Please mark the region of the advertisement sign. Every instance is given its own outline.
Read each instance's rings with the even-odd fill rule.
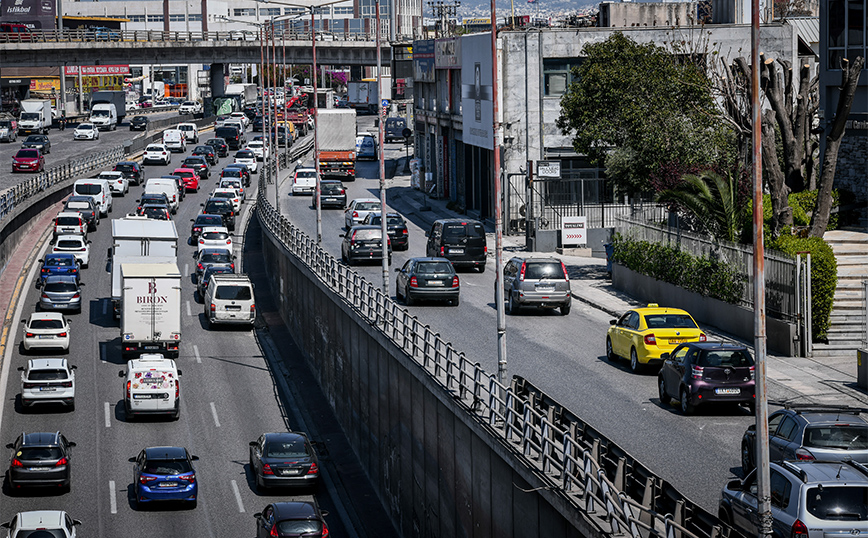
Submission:
[[[561,174],[560,161],[538,161],[537,171],[538,177],[547,178],[560,178]]]
[[[46,29],[50,30],[56,28],[56,4],[54,0],[0,0],[0,21],[5,22],[17,22],[25,25],[32,30],[37,30]]]
[[[59,78],[41,78],[39,79],[31,79],[30,84],[30,90],[33,91],[43,92],[60,91],[60,83]]]
[[[65,74],[70,76],[79,74],[79,67],[81,68],[82,75],[96,76],[103,75],[130,75],[130,70],[129,65],[100,65],[98,66],[65,66]]]
[[[425,40],[423,41],[415,41],[413,45],[414,80],[421,82],[435,82],[435,61],[434,40]]]
[[[494,145],[493,120],[493,102],[491,38],[491,34],[477,34],[463,37],[461,48],[462,53],[461,72],[463,132],[463,143],[491,150]]]
[[[435,46],[435,67],[438,69],[457,69],[461,67],[461,38],[436,39]]]
[[[561,243],[564,247],[571,246],[581,246],[583,247],[587,245],[587,216],[562,216]]]

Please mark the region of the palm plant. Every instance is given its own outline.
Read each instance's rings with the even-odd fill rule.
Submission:
[[[690,213],[698,224],[717,241],[724,240],[734,242],[739,238],[743,221],[743,213],[738,206],[738,198],[737,179],[730,174],[725,177],[713,171],[705,171],[698,174],[688,174],[683,177],[683,182],[676,187],[659,192],[656,197],[656,201],[676,205],[682,210]]]

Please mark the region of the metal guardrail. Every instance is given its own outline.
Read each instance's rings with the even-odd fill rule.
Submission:
[[[515,379],[510,387],[503,386],[477,363],[471,360],[379,289],[324,250],[311,238],[276,211],[265,195],[265,187],[274,171],[273,163],[261,177],[256,211],[262,224],[287,251],[308,267],[315,277],[355,310],[360,317],[379,331],[422,367],[461,405],[495,436],[512,448],[525,463],[542,471],[551,489],[563,491],[576,509],[586,513],[604,535],[628,535],[634,538],[718,538],[722,524],[716,518],[698,508],[601,434],[564,410],[520,378]]]
[[[0,43],[76,42],[110,43],[115,42],[190,42],[213,41],[239,41],[259,44],[259,33],[250,34],[237,30],[230,31],[200,32],[142,30],[125,30],[95,31],[44,29],[21,33],[0,33]],[[315,33],[318,41],[374,41],[375,33],[370,31],[334,32],[319,32]],[[292,41],[311,41],[311,32],[275,28],[274,39]]]
[[[180,116],[161,119],[149,123],[148,129],[144,135],[135,137],[130,145],[126,149],[126,155],[134,154],[144,150],[150,144],[162,139],[162,130],[180,123],[194,123],[200,128],[214,123],[214,116],[196,119],[191,115],[180,115]],[[150,131],[157,131],[152,133]]]

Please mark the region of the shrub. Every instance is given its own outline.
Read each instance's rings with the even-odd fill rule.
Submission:
[[[734,304],[740,303],[746,279],[731,266],[723,262],[704,256],[697,257],[669,246],[645,241],[635,241],[616,234],[613,240],[613,261],[621,264],[641,274],[676,285],[693,292]]]
[[[837,284],[837,261],[831,248],[822,238],[812,237],[803,238],[789,235],[781,235],[769,247],[783,252],[795,258],[797,252],[811,252],[811,281],[812,299],[811,303],[812,317],[812,332],[815,340],[826,340],[830,322],[830,316],[834,300],[834,296]]]

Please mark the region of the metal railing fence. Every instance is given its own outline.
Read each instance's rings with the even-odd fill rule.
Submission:
[[[596,431],[596,440],[589,442],[589,428],[578,429],[578,420],[566,426],[551,405],[544,411],[536,404],[542,398],[527,396],[527,385],[514,380],[510,388],[500,384],[495,375],[487,373],[478,363],[469,359],[418,318],[396,303],[376,286],[340,262],[301,230],[277,212],[266,196],[266,185],[270,183],[274,168],[272,163],[261,177],[256,210],[264,229],[289,253],[307,267],[314,276],[357,313],[360,318],[376,329],[432,376],[459,404],[493,435],[506,442],[527,465],[542,470],[551,489],[565,493],[575,508],[586,513],[604,535],[628,535],[634,538],[717,538],[721,525],[715,516],[697,509],[692,517],[686,517],[684,508],[686,500],[660,479],[645,470],[641,488],[631,486],[626,479],[628,462],[636,461]],[[670,508],[667,512],[656,512],[655,505]],[[666,499],[676,499],[673,503],[660,502]],[[599,451],[602,444],[608,449],[604,452]]]
[[[259,43],[259,33],[245,34],[240,30],[199,32],[147,30],[126,30],[94,31],[71,29],[41,29],[23,33],[0,33],[0,43],[74,42],[110,43],[115,42],[191,42],[214,41],[235,41]],[[354,31],[316,31],[317,41],[374,41],[375,32],[362,30]],[[275,28],[274,39],[279,40],[310,42],[312,37],[310,31]]]

